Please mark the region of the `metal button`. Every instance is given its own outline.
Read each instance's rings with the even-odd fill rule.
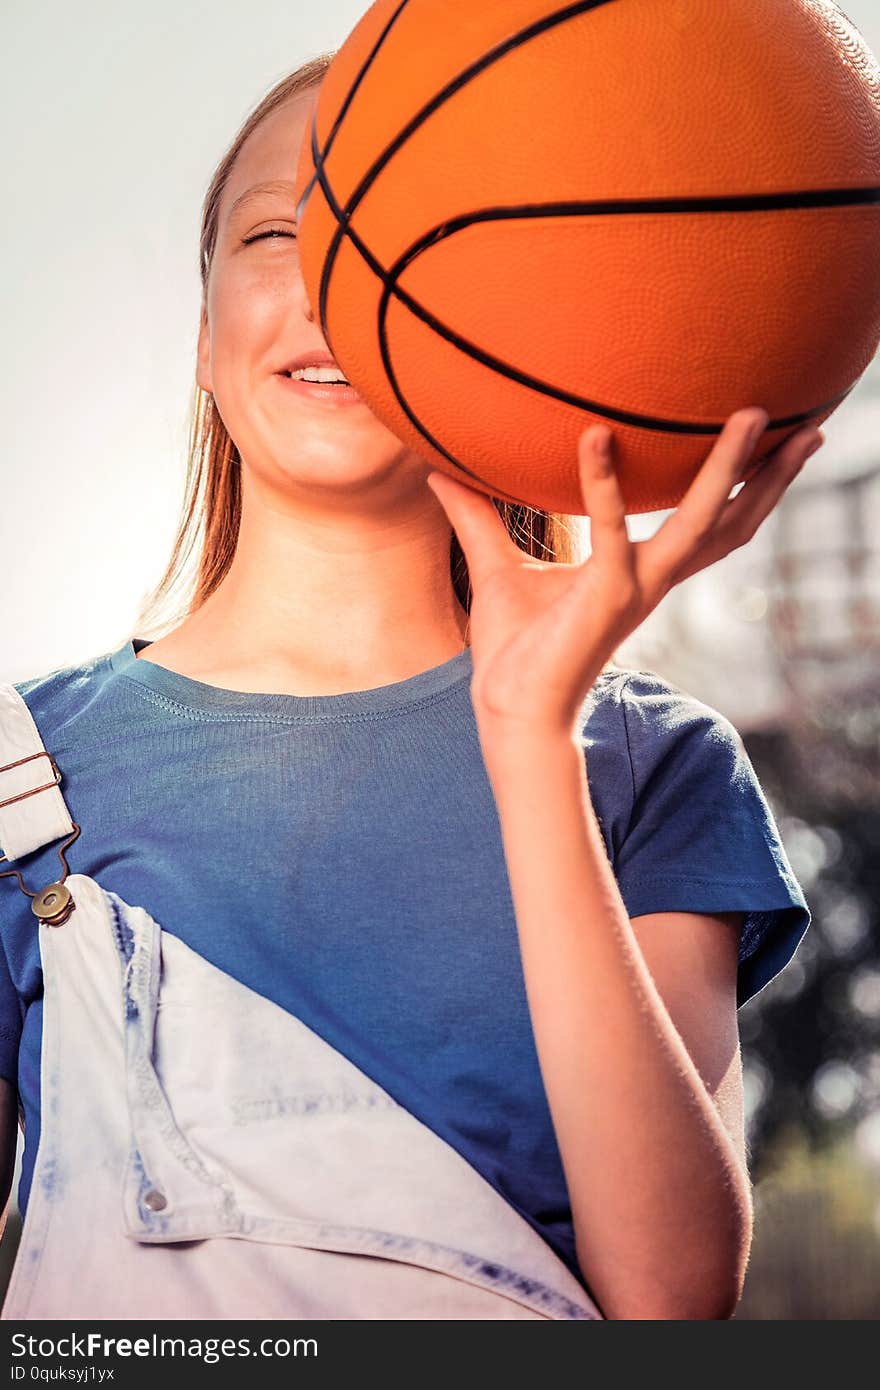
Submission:
[[[43,923],[53,926],[61,925],[71,914],[75,905],[69,889],[62,883],[56,882],[48,885],[33,897],[32,910]]]
[[[167,1200],[163,1193],[155,1189],[150,1189],[145,1195],[143,1199],[145,1205],[151,1210],[156,1211],[160,1211],[167,1206]]]

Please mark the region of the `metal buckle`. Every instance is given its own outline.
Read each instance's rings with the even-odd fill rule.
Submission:
[[[59,784],[61,780],[61,773],[52,754],[45,750],[40,751],[0,767],[0,773],[42,756],[48,757],[55,775],[54,781],[31,789],[4,800],[0,800],[0,808],[43,790],[48,789]]]
[[[0,877],[16,875],[21,892],[32,899],[32,910],[42,923],[53,926],[60,926],[67,920],[75,908],[75,903],[69,891],[63,884],[69,870],[64,851],[80,835],[80,826],[72,821],[73,831],[57,850],[63,869],[61,877],[35,894],[25,887],[19,870],[15,869],[0,872]],[[62,774],[52,754],[45,750],[40,751],[0,767],[0,773],[42,756],[49,758],[54,775],[54,780],[0,801],[0,809],[24,798],[59,785],[62,779]],[[0,862],[8,861],[6,854],[0,854]]]

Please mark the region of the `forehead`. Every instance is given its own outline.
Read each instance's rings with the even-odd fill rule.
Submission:
[[[222,195],[219,212],[221,222],[229,219],[233,213],[262,197],[281,199],[285,196],[292,202],[295,178],[301,145],[306,134],[317,91],[312,88],[292,98],[265,118],[246,140],[236,159]]]

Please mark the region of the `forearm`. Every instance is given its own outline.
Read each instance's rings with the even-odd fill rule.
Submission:
[[[481,731],[484,755],[498,808],[536,1046],[570,1196],[579,1262],[585,1279],[608,1318],[729,1318],[741,1287],[751,1240],[751,1186],[714,1104],[648,972],[611,868],[589,794],[584,751],[574,737],[528,732],[495,736]]]

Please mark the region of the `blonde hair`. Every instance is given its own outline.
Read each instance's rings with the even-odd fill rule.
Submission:
[[[188,462],[183,501],[172,552],[160,581],[143,599],[134,628],[145,636],[158,636],[199,608],[219,585],[231,564],[237,541],[241,511],[240,455],[222,420],[212,395],[195,384],[190,414]],[[328,52],[313,58],[279,81],[249,114],[215,170],[203,202],[199,257],[204,306],[206,300],[208,279],[218,235],[218,212],[223,193],[243,144],[266,116],[303,91],[319,85],[336,53]],[[575,564],[580,557],[579,535],[573,518],[498,499],[492,499],[510,535],[527,555],[547,561]],[[471,588],[466,559],[453,530],[450,555],[450,573],[456,594],[465,612],[470,612]],[[187,561],[201,533],[201,545],[194,578],[189,577],[189,595],[169,614],[174,588],[185,583]]]

